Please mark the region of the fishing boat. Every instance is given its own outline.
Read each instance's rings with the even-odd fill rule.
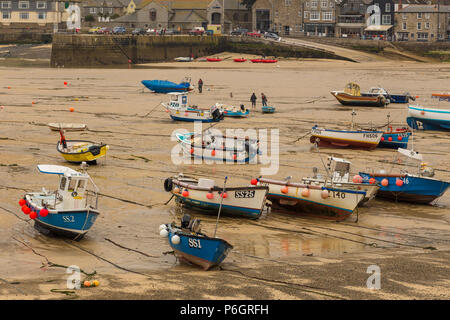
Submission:
[[[361,130],[338,130],[326,129],[314,126],[311,131],[310,143],[318,143],[319,146],[324,147],[354,148],[371,150],[377,147],[383,134],[383,131]]]
[[[275,107],[271,106],[262,106],[262,113],[274,113],[275,111]]]
[[[181,204],[186,207],[198,210],[204,213],[217,215],[220,205],[221,207],[221,212],[226,215],[255,219],[259,218],[263,211],[265,204],[268,191],[268,187],[262,186],[251,186],[229,187],[223,188],[215,185],[215,181],[211,179],[185,177],[181,174],[173,178],[167,178],[164,182],[164,188],[166,192],[170,192],[176,199],[177,203]]]
[[[323,184],[318,185],[292,182],[289,180],[277,180],[262,178],[252,179],[252,184],[269,187],[269,191],[267,199],[271,201],[273,209],[280,208],[296,212],[302,214],[313,215],[338,220],[344,220],[354,212],[358,205],[366,197],[366,191],[349,189],[342,187],[337,187],[327,186]]]
[[[192,158],[229,163],[248,163],[257,162],[256,156],[261,153],[259,149],[259,140],[251,139],[247,137],[240,138],[234,137],[207,135],[197,135],[193,133],[184,134],[176,133],[175,136],[185,155]]]
[[[205,59],[209,62],[219,62],[223,60],[224,59],[218,58],[207,58]]]
[[[216,105],[223,113],[224,117],[228,117],[241,118],[247,117],[249,115],[250,111],[249,109],[245,109],[244,105],[241,104],[240,108],[236,108],[238,107],[223,105],[225,104],[216,103]]]
[[[367,96],[378,97],[379,95],[383,95],[388,101],[388,103],[409,103],[409,100],[415,100],[415,97],[410,95],[409,93],[399,94],[393,94],[386,92],[388,91],[383,88],[379,87],[371,87],[368,92],[362,92],[361,95],[363,96]]]
[[[433,93],[431,96],[431,97],[439,100],[440,101],[449,101],[450,103],[450,93],[443,93],[439,94]]]
[[[53,131],[58,131],[62,130],[67,131],[83,131],[87,129],[87,125],[86,124],[76,123],[47,123],[48,127]]]
[[[407,123],[412,129],[419,130],[434,130],[443,131],[450,130],[450,109],[441,109],[427,108],[419,106],[412,106],[408,106]]]
[[[161,237],[167,237],[170,246],[179,260],[188,262],[199,266],[205,270],[208,270],[222,263],[229,253],[233,246],[223,239],[208,236],[201,232],[200,220],[196,219],[191,219],[190,215],[186,214],[182,217],[180,226],[176,226],[174,223],[161,225],[159,229]]]
[[[389,102],[387,98],[383,94],[373,95],[362,95],[360,90],[360,86],[355,83],[348,83],[345,87],[343,91],[332,91],[331,93],[342,105],[355,106],[366,106],[385,107]]]
[[[201,109],[196,106],[192,106],[188,105],[188,99],[187,94],[179,93],[168,93],[171,98],[168,104],[162,103],[163,107],[169,112],[170,116],[173,120],[180,121],[195,122],[193,121],[208,122],[216,122],[220,121],[224,119],[224,115],[222,111],[215,105],[208,109]]]
[[[449,187],[450,183],[433,178],[434,174],[434,170],[423,163],[423,159],[422,155],[415,151],[406,149],[399,148],[398,152],[409,159],[418,161],[418,174],[412,174],[405,170],[394,173],[388,173],[383,170],[376,172],[359,172],[364,182],[374,178],[381,186],[377,194],[379,197],[401,201],[420,204],[427,204],[432,202],[443,195]]]
[[[395,149],[402,148],[407,148],[408,144],[408,140],[412,133],[408,128],[397,128],[394,130],[392,126],[389,126],[387,131],[384,131],[379,143],[378,147],[385,148],[391,148]]]
[[[244,58],[236,58],[235,57],[234,62],[239,62],[240,63],[245,62],[248,60]]]
[[[43,188],[41,192],[34,192],[26,193],[19,203],[22,207],[22,211],[30,216],[34,221],[34,227],[42,233],[48,235],[56,235],[70,238],[74,240],[80,240],[92,227],[99,214],[97,207],[98,197],[98,188],[86,172],[79,172],[67,167],[55,165],[37,165],[39,172],[46,174],[60,175],[60,177],[57,191],[50,192]]]
[[[191,91],[195,88],[190,84],[190,81],[186,80],[178,84],[170,81],[164,80],[142,80],[141,83],[147,88],[151,91],[157,93],[183,92],[186,92]]]
[[[380,186],[373,180],[368,183],[364,183],[362,179],[359,175],[356,175],[351,178],[350,173],[351,162],[350,161],[332,156],[329,156],[326,168],[326,176],[317,173],[317,168],[313,168],[313,177],[303,177],[301,182],[307,185],[323,185],[327,187],[336,187],[353,190],[365,191],[367,193],[358,205],[362,205],[375,197]]]
[[[66,140],[63,132],[60,131],[61,138],[57,144],[57,150],[62,156],[66,161],[73,163],[79,163],[86,162],[89,164],[96,164],[97,160],[102,157],[106,156],[106,152],[109,150],[109,146],[103,143],[97,143],[89,141],[83,140]]]

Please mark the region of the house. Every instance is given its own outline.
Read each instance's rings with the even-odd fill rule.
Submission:
[[[75,24],[79,25],[79,15],[81,11],[79,0],[66,1],[52,0],[28,0],[24,1],[0,0],[0,24],[2,32],[14,32],[14,30],[21,31],[26,30],[36,32],[42,32],[46,33],[61,30],[72,29]]]
[[[371,4],[373,0],[342,0],[337,4],[336,9],[336,37],[361,38],[367,25],[366,17],[367,9]]]
[[[82,6],[82,20],[85,20],[87,16],[91,16],[97,21],[103,18],[108,18],[120,16],[124,14],[127,7],[121,0],[86,0],[88,1],[83,1]]]
[[[371,4],[368,8],[367,16],[367,25],[364,31],[364,36],[367,38],[379,38],[388,40],[392,39],[393,32],[393,28],[395,13],[395,8],[393,0],[373,0]]]
[[[430,42],[435,41],[450,40],[450,5],[439,5],[410,5],[399,9],[395,14],[395,27],[394,31],[396,40],[403,41],[423,41]]]
[[[336,18],[336,1],[332,0],[307,0],[303,2],[303,8],[304,30],[305,34],[311,36],[335,36]]]
[[[113,21],[132,28],[165,28],[183,31],[187,31],[193,28],[202,26],[206,29],[208,25],[223,25],[226,33],[237,27],[247,27],[251,26],[251,11],[241,4],[241,0],[144,0],[139,2],[134,12],[126,15]],[[132,0],[136,3],[137,0]]]

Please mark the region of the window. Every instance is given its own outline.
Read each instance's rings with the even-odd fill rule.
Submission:
[[[311,7],[313,8],[317,8],[318,4],[318,0],[312,0],[311,3]]]
[[[298,12],[298,16],[301,17],[302,16],[302,12],[300,9]]]
[[[428,33],[417,33],[417,40],[428,40]]]
[[[46,19],[46,12],[38,12],[38,19],[41,20]]]
[[[290,6],[291,4],[291,0],[285,0],[285,6]]]
[[[310,20],[320,20],[320,12],[318,11],[312,11],[310,15]]]
[[[382,15],[382,25],[390,25],[391,23],[391,15]]]
[[[421,30],[422,29],[422,25],[421,22],[418,22],[417,25],[417,30]]]
[[[309,18],[309,12],[308,11],[304,11],[304,18],[307,19]]]
[[[407,14],[403,13],[402,14],[402,19],[407,19]]]
[[[426,13],[425,15],[425,19],[430,19],[430,13]]]
[[[29,7],[29,1],[19,1],[18,8],[21,9],[28,9]]]
[[[19,16],[21,20],[28,20],[29,18],[29,13],[27,12],[20,12],[20,15]]]
[[[10,9],[11,7],[11,1],[2,1],[1,4],[1,8],[4,9]]]
[[[391,10],[391,4],[390,3],[386,3],[385,8],[385,12],[390,12]]]
[[[407,25],[406,22],[403,22],[402,25],[402,30],[406,30],[407,29]]]
[[[114,13],[113,12],[113,8],[108,8],[109,15],[110,14]]]
[[[330,8],[334,8],[334,3],[332,0],[329,5]]]
[[[278,10],[275,10],[275,17],[278,17]]]
[[[60,183],[60,190],[65,190],[66,181],[67,179],[66,177],[62,177]]]
[[[309,5],[309,1],[306,1],[305,3],[305,7],[307,7],[308,9]]]
[[[90,8],[89,12],[95,14],[96,12],[96,8]]]
[[[324,11],[322,14],[322,19],[326,21],[332,21],[333,19],[333,12],[331,11]]]
[[[430,24],[431,23],[427,22],[425,24],[425,29],[429,29],[430,28]]]
[[[321,3],[321,7],[323,8],[327,8],[328,6],[328,1],[326,0],[322,0]]]
[[[47,7],[47,3],[44,1],[37,1],[36,6],[37,9],[45,9]]]
[[[150,15],[150,20],[152,21],[156,21],[156,13],[157,13],[155,9],[151,9],[149,13]]]
[[[2,18],[5,19],[11,19],[11,13],[8,11],[3,11],[2,14]]]
[[[422,13],[417,13],[417,19],[422,19]]]

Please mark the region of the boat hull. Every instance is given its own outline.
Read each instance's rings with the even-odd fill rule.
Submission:
[[[355,131],[335,130],[331,130],[313,127],[311,133],[310,142],[314,143],[318,142],[319,146],[326,147],[348,148],[365,149],[371,150],[377,147],[381,139],[383,132],[379,131]]]
[[[381,186],[377,194],[378,197],[392,199],[399,201],[421,204],[427,204],[433,201],[443,195],[450,185],[449,183],[431,178],[408,175],[393,175],[373,174],[360,172],[361,177],[363,177],[364,181],[368,181],[371,178],[375,178],[380,185]],[[384,178],[388,180],[388,186],[382,186],[381,182]],[[399,179],[403,181],[403,186],[397,186],[396,181]]]
[[[187,92],[192,90],[192,88],[190,84],[186,82],[181,83],[177,84],[173,82],[161,80],[144,80],[140,82],[147,88],[151,91],[158,93],[184,92]]]
[[[450,130],[450,110],[424,108],[418,107],[409,106],[408,111],[407,120],[407,124],[412,128],[416,130],[425,130],[446,131]]]
[[[354,212],[360,202],[364,199],[366,192],[346,189],[323,187],[309,187],[309,196],[303,196],[302,191],[307,186],[296,186],[280,181],[274,183],[267,179],[259,179],[259,184],[269,186],[269,193],[267,197],[277,207],[293,211],[299,214],[314,215],[325,218],[337,220],[344,220]],[[328,198],[322,198],[322,190],[328,190],[329,194]],[[282,188],[288,186],[287,192],[283,192]]]
[[[72,144],[73,145],[77,143],[86,144],[86,146],[82,148],[77,152],[65,152],[60,141],[57,144],[57,150],[66,161],[73,163],[77,163],[86,162],[92,164],[96,163],[96,160],[102,157],[106,156],[107,151],[109,147],[104,144],[97,144],[93,142],[89,141],[77,140],[67,140],[68,145]]]
[[[227,256],[229,251],[234,247],[222,239],[197,236],[175,231],[169,225],[168,232],[168,238],[169,244],[177,256],[187,261],[199,266],[205,270],[207,270],[222,263]],[[177,234],[180,238],[180,242],[177,244],[173,243],[172,237]]]
[[[385,107],[387,103],[387,99],[382,95],[374,97],[372,96],[356,96],[348,94],[349,93],[341,92],[334,91],[330,93],[343,105],[348,106],[357,106],[380,107]]]
[[[250,111],[248,109],[244,112],[240,111],[234,111],[224,110],[223,113],[225,117],[232,117],[239,118],[243,118],[248,116]]]
[[[402,148],[407,149],[408,143],[409,138],[411,134],[411,132],[385,132],[382,137],[378,146],[378,147],[385,148],[391,148],[395,149]]]

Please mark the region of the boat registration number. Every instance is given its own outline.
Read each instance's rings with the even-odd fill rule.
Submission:
[[[244,190],[242,191],[236,191],[235,194],[235,198],[254,198],[255,194],[255,190]]]
[[[333,198],[336,198],[345,199],[346,195],[344,192],[340,192],[332,191]]]
[[[189,238],[188,245],[189,243],[189,247],[194,248],[196,248],[201,249],[202,247],[199,239],[197,239]]]
[[[63,222],[66,222],[71,223],[75,222],[74,217],[75,216],[62,216]]]
[[[363,133],[363,137],[366,138],[377,138],[378,136],[378,134],[376,133]]]

